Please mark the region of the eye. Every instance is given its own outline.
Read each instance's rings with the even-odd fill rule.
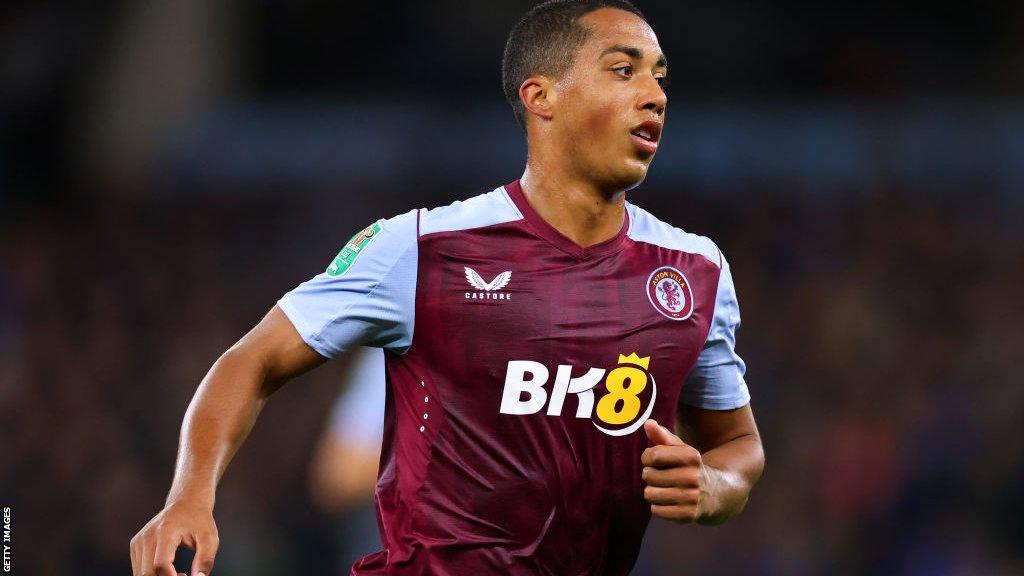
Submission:
[[[661,77],[657,77],[656,79],[658,83],[661,87],[663,89],[667,88],[670,84],[671,80],[669,76],[665,76]]]
[[[626,65],[618,68],[613,69],[614,72],[623,77],[626,78],[632,77],[633,67],[630,65]]]

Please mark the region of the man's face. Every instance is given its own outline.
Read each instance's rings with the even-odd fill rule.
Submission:
[[[639,16],[617,9],[600,9],[586,15],[580,20],[593,31],[586,43],[580,48],[570,69],[555,85],[556,100],[552,105],[552,133],[576,170],[607,186],[625,190],[636,186],[645,178],[660,139],[667,99],[662,86],[668,71],[659,43],[652,29]]]

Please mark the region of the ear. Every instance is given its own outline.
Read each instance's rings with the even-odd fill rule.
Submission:
[[[553,116],[553,105],[556,97],[553,87],[553,83],[548,77],[537,75],[526,79],[519,88],[519,96],[528,114],[532,114],[544,120],[550,120]]]

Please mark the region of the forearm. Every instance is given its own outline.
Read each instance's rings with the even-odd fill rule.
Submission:
[[[182,427],[173,482],[164,508],[133,537],[130,544],[133,574],[176,574],[173,563],[176,549],[183,545],[196,550],[190,574],[209,574],[219,545],[219,537],[213,515],[216,487],[229,462],[249,434],[268,396],[290,378],[313,368],[326,360],[306,344],[280,308],[275,305],[254,328],[217,360],[201,383],[186,412]]]
[[[751,490],[761,475],[764,465],[764,454],[759,436],[755,434],[748,434],[726,442],[702,454],[703,467],[705,478],[705,491],[701,499],[701,513],[697,519],[698,523],[708,525],[720,524],[743,510]]]
[[[186,412],[181,431],[174,478],[167,500],[168,505],[185,499],[204,506],[213,507],[216,487],[228,464],[250,432],[266,400],[266,372],[259,363],[240,350],[231,349],[218,359],[201,383]]]

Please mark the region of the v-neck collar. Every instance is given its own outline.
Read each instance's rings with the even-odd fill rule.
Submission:
[[[538,235],[561,250],[581,260],[595,256],[610,253],[622,247],[627,236],[630,220],[628,209],[624,213],[623,223],[617,234],[611,238],[594,245],[583,247],[557,230],[539,215],[530,205],[521,187],[519,179],[504,185],[506,193],[523,215],[525,220]]]

